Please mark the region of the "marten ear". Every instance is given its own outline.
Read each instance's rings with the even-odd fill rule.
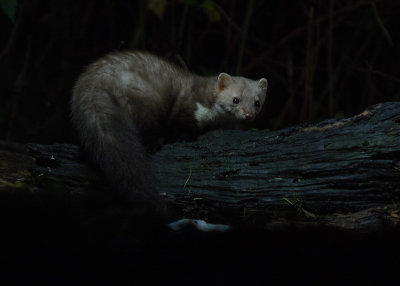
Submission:
[[[263,90],[267,90],[268,82],[266,78],[261,78],[258,82],[258,86]]]
[[[217,90],[221,91],[221,90],[225,89],[228,85],[232,83],[232,78],[229,74],[225,73],[220,73],[218,77],[217,84]]]

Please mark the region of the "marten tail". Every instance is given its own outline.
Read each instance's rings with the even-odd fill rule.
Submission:
[[[79,133],[80,138],[85,150],[91,157],[104,173],[111,186],[117,189],[122,199],[128,200],[139,212],[165,213],[165,205],[157,191],[155,177],[151,167],[149,156],[141,142],[140,135],[132,119],[128,118],[122,108],[115,104],[111,106],[92,106],[86,110],[72,99],[72,120]]]

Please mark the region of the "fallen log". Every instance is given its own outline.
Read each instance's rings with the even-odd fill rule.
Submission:
[[[339,120],[327,120],[314,125],[300,125],[277,131],[257,130],[242,131],[222,130],[207,133],[193,142],[182,142],[166,145],[157,153],[153,155],[153,162],[159,185],[160,192],[174,211],[175,218],[188,217],[237,226],[253,227],[265,229],[284,229],[291,226],[302,227],[329,227],[351,231],[367,231],[398,228],[400,219],[400,102],[378,104],[351,118]],[[88,201],[96,201],[100,206],[106,208],[113,194],[99,172],[87,164],[78,146],[66,144],[45,145],[35,144],[24,145],[7,142],[0,142],[0,193],[3,205],[11,200],[16,203],[22,198],[25,202],[43,197],[46,206],[55,200],[73,202],[72,210],[78,205],[79,212],[84,212]]]

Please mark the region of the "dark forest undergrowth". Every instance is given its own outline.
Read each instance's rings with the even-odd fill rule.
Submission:
[[[359,113],[368,106],[380,102],[400,100],[399,39],[400,2],[396,0],[314,1],[203,1],[199,0],[99,1],[89,0],[83,1],[11,0],[16,6],[15,12],[7,10],[0,12],[1,33],[0,42],[0,125],[0,139],[24,142],[52,143],[57,142],[76,142],[69,124],[69,100],[72,86],[84,66],[108,52],[121,49],[135,49],[148,50],[202,75],[217,74],[222,71],[253,78],[267,77],[269,81],[268,101],[257,123],[258,127],[275,129],[301,122],[313,122],[332,117],[346,117]]]

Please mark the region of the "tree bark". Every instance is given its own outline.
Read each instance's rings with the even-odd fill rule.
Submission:
[[[400,220],[400,102],[378,104],[369,108],[359,115],[343,120],[327,120],[314,125],[300,125],[277,131],[257,130],[241,131],[221,130],[208,133],[193,142],[182,142],[166,145],[157,153],[153,155],[153,162],[159,185],[160,192],[174,211],[175,218],[188,217],[239,226],[269,229],[279,229],[291,227],[329,227],[350,231],[365,231],[398,229]],[[0,145],[0,187],[3,203],[16,196],[36,200],[43,197],[49,204],[53,200],[74,202],[74,207],[79,204],[79,211],[85,210],[87,201],[95,200],[106,208],[112,193],[99,172],[88,165],[77,146],[65,144],[48,145],[32,144],[23,145],[3,141]]]

